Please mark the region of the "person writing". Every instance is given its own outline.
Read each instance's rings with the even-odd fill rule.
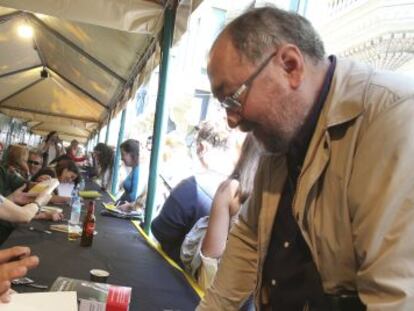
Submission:
[[[309,21],[294,13],[268,6],[250,11],[233,20],[217,38],[209,54],[208,73],[213,93],[226,110],[229,125],[254,134],[270,154],[264,157],[259,166],[248,208],[242,210],[232,229],[214,281],[197,310],[237,310],[246,297],[254,293],[256,307],[260,310],[359,310],[396,311],[411,310],[414,305],[414,245],[411,240],[414,233],[414,178],[413,151],[414,81],[395,73],[375,70],[367,65],[325,54],[323,43]]]
[[[131,168],[131,171],[123,183],[124,192],[121,197],[118,201],[122,204],[135,202],[137,198],[138,194],[139,170],[139,164],[140,146],[138,141],[134,139],[129,139],[120,144],[121,154],[121,158],[125,165],[126,166]]]

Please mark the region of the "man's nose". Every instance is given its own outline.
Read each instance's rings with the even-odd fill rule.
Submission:
[[[226,108],[227,120],[228,124],[230,128],[236,128],[240,123],[242,119],[241,115],[238,113],[234,111],[227,109]]]

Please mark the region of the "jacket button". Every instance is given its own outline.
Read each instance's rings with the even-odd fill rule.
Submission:
[[[271,285],[275,287],[277,284],[276,280],[274,279],[271,280]]]
[[[283,245],[284,248],[288,248],[290,245],[291,244],[287,241],[285,241]]]

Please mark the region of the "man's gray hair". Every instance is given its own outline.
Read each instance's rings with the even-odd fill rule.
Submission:
[[[38,156],[42,158],[43,157],[43,153],[40,149],[34,148],[30,149],[29,150],[29,157],[32,154]]]
[[[315,60],[322,60],[325,55],[324,45],[320,37],[308,20],[296,13],[282,10],[272,6],[268,6],[250,10],[238,17],[225,27],[223,33],[229,34],[233,44],[237,50],[247,57],[247,59],[254,63],[258,62],[265,56],[264,53],[271,48],[279,47],[283,43],[290,43],[296,45],[301,51],[301,52]]]

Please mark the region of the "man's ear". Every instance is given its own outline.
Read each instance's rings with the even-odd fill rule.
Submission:
[[[286,44],[280,46],[279,51],[280,59],[282,63],[283,69],[288,77],[289,83],[292,89],[298,89],[304,77],[304,59],[302,54],[298,47],[292,44]]]

